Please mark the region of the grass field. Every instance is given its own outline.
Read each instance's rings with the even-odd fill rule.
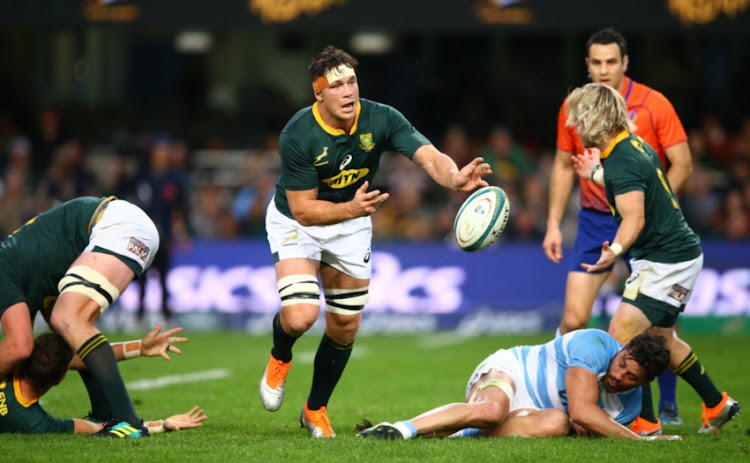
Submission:
[[[3,454],[14,461],[73,462],[95,461],[118,462],[246,461],[251,462],[400,462],[409,461],[454,462],[552,461],[683,462],[695,461],[722,462],[750,461],[750,423],[743,415],[727,425],[719,435],[698,435],[700,399],[682,380],[678,387],[678,401],[685,425],[666,427],[666,433],[683,434],[683,442],[643,442],[580,438],[528,439],[422,439],[396,442],[357,438],[353,427],[365,417],[374,423],[406,419],[435,406],[452,401],[462,401],[466,381],[478,362],[498,348],[544,341],[546,336],[461,338],[445,334],[420,337],[364,336],[358,339],[353,356],[329,406],[329,415],[338,436],[335,440],[314,440],[298,425],[298,417],[310,385],[313,355],[320,337],[309,332],[295,345],[295,359],[288,381],[285,403],[277,413],[266,412],[258,400],[257,384],[270,346],[270,336],[257,336],[228,332],[190,335],[190,342],[182,346],[183,355],[167,362],[159,358],[140,358],[121,363],[121,369],[139,413],[146,419],[158,419],[188,410],[194,405],[201,405],[209,417],[202,428],[129,441],[84,438],[80,436],[37,436],[3,435],[0,439]],[[749,336],[695,336],[688,339],[718,386],[727,391],[745,407],[750,407]],[[83,417],[89,409],[86,393],[78,376],[74,373],[44,397],[43,406],[56,416]],[[163,386],[166,376],[181,375],[182,383]],[[123,340],[121,336],[110,335],[111,340]]]

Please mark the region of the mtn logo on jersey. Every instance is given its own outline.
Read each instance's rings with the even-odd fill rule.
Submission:
[[[149,247],[139,240],[133,237],[131,237],[129,242],[127,246],[127,250],[131,252],[137,256],[146,263],[150,251]]]
[[[323,157],[327,157],[328,153],[327,154],[328,147],[323,147],[323,152],[315,158],[314,164],[312,165],[316,167],[321,166],[328,164],[328,161],[323,161]]]
[[[366,152],[370,152],[375,146],[371,132],[364,134],[359,135],[360,139],[360,143],[359,147]]]
[[[355,169],[345,170],[333,177],[321,180],[334,189],[342,189],[354,184],[364,177],[366,177],[369,172],[369,168],[364,168],[360,169]]]

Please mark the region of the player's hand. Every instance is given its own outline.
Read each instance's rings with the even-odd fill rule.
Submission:
[[[571,157],[572,159],[574,170],[579,176],[585,179],[591,179],[591,174],[594,167],[598,165],[601,166],[601,162],[598,153],[596,154],[576,154]]]
[[[591,436],[591,433],[585,428],[577,424],[571,420],[570,423],[570,430],[569,435],[584,436]]]
[[[204,409],[200,409],[197,405],[187,413],[172,416],[163,421],[164,431],[177,431],[194,428],[202,426],[203,421],[208,418],[204,413]]]
[[[601,255],[598,261],[594,264],[590,264],[582,263],[581,265],[588,273],[600,271],[604,270],[614,264],[618,257],[615,253],[610,247],[609,241],[606,241],[603,243]]]
[[[368,193],[369,182],[365,181],[357,190],[354,197],[350,203],[351,203],[353,217],[359,217],[368,216],[374,213],[382,203],[389,198],[389,193],[381,193],[380,190],[373,190]]]
[[[457,191],[468,192],[480,187],[485,187],[489,185],[487,181],[483,180],[482,177],[491,174],[492,170],[489,164],[485,162],[483,158],[477,157],[457,172],[453,174],[452,181],[453,188]]]
[[[562,234],[559,227],[554,227],[548,226],[542,245],[545,253],[548,259],[555,263],[560,263],[563,256],[562,247]]]
[[[172,344],[177,343],[183,343],[188,341],[188,338],[182,337],[178,337],[172,336],[184,330],[180,326],[161,333],[160,332],[162,325],[160,321],[156,327],[145,336],[141,341],[141,355],[151,357],[159,355],[170,361],[169,353],[181,354],[181,350]]]

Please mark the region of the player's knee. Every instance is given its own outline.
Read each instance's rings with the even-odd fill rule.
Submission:
[[[507,414],[507,407],[504,406],[496,402],[488,401],[471,403],[472,407],[473,422],[475,422],[478,427],[493,427],[500,424]]]
[[[316,276],[305,274],[285,276],[277,281],[277,286],[281,302],[285,330],[290,334],[298,335],[307,331],[314,323],[319,315],[320,297],[320,290]]]
[[[587,328],[589,321],[589,317],[572,311],[566,311],[562,318],[560,326],[561,330],[563,334],[580,329],[584,329]]]
[[[570,432],[570,418],[566,413],[560,410],[550,410],[550,413],[541,421],[539,430],[543,436],[547,436],[551,437],[558,436],[567,436]]]

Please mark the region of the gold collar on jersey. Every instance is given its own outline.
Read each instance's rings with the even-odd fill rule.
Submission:
[[[114,196],[110,196],[102,201],[98,206],[94,212],[89,222],[88,229],[88,234],[90,234],[92,230],[93,226],[97,224],[101,217],[108,204],[112,201],[118,199]]]
[[[624,130],[615,137],[610,143],[605,150],[600,153],[600,158],[603,159],[607,158],[611,153],[616,145],[621,141],[630,136],[630,132],[628,130]]]
[[[327,133],[334,136],[347,135],[347,134],[344,130],[332,127],[325,123],[320,113],[319,109],[318,102],[315,102],[312,106],[313,115],[315,119],[321,128]],[[357,130],[359,117],[361,110],[361,104],[358,100],[356,112],[355,121],[348,135],[354,134]]]

